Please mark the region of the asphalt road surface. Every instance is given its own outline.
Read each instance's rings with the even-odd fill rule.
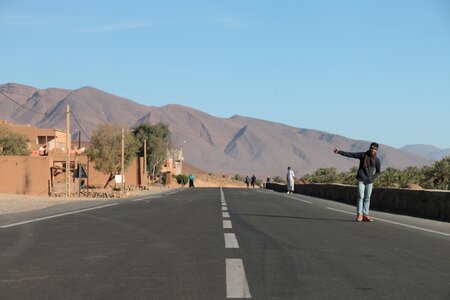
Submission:
[[[197,188],[128,200],[118,200],[93,206],[46,215],[39,212],[0,224],[0,299],[224,299],[239,298],[266,299],[450,299],[450,223],[445,223],[372,211],[374,223],[358,223],[354,221],[354,207],[339,203],[295,194],[289,195],[258,189],[244,189]]]

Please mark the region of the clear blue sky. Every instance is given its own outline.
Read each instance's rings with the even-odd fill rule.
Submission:
[[[89,86],[148,105],[161,106],[172,103],[189,106],[213,115],[227,118],[236,114],[279,122],[297,127],[317,129],[346,136],[355,139],[372,140],[395,147],[418,143],[450,149],[450,0],[328,0],[282,0],[160,1],[110,0],[44,1],[0,0],[1,69],[0,83],[15,82],[43,89],[50,87],[73,89]]]

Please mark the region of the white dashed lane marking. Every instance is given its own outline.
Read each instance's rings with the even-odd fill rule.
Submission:
[[[223,220],[223,228],[226,229],[231,229],[232,227],[232,225],[231,220]]]
[[[247,280],[244,268],[242,259],[226,259],[226,272],[227,294],[227,298],[251,298]]]
[[[225,244],[225,248],[239,248],[238,242],[236,237],[234,233],[224,233]]]
[[[244,298],[251,298],[250,292],[244,268],[242,259],[238,258],[226,258],[226,281],[227,297],[228,299],[235,298],[243,299]],[[229,220],[230,217],[222,188],[220,188],[221,198],[222,208],[221,206],[223,221],[223,229],[232,229],[232,225],[231,220]],[[235,233],[224,233],[225,248],[239,248],[238,242]]]

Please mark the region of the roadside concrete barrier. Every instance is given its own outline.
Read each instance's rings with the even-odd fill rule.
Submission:
[[[374,188],[372,194],[370,207],[371,209],[437,220],[442,221],[450,222],[450,191],[428,190],[415,190],[387,188]],[[331,200],[354,205],[356,204],[357,192],[356,186],[343,185],[339,184],[296,184],[294,192],[299,194]],[[266,183],[266,189],[287,193],[286,185],[274,183]]]

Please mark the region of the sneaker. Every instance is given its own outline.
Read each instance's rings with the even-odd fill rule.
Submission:
[[[357,222],[361,222],[363,219],[363,218],[362,214],[357,214],[356,222],[357,220]]]
[[[367,216],[363,216],[362,221],[367,222],[373,222],[373,219],[371,217]]]

